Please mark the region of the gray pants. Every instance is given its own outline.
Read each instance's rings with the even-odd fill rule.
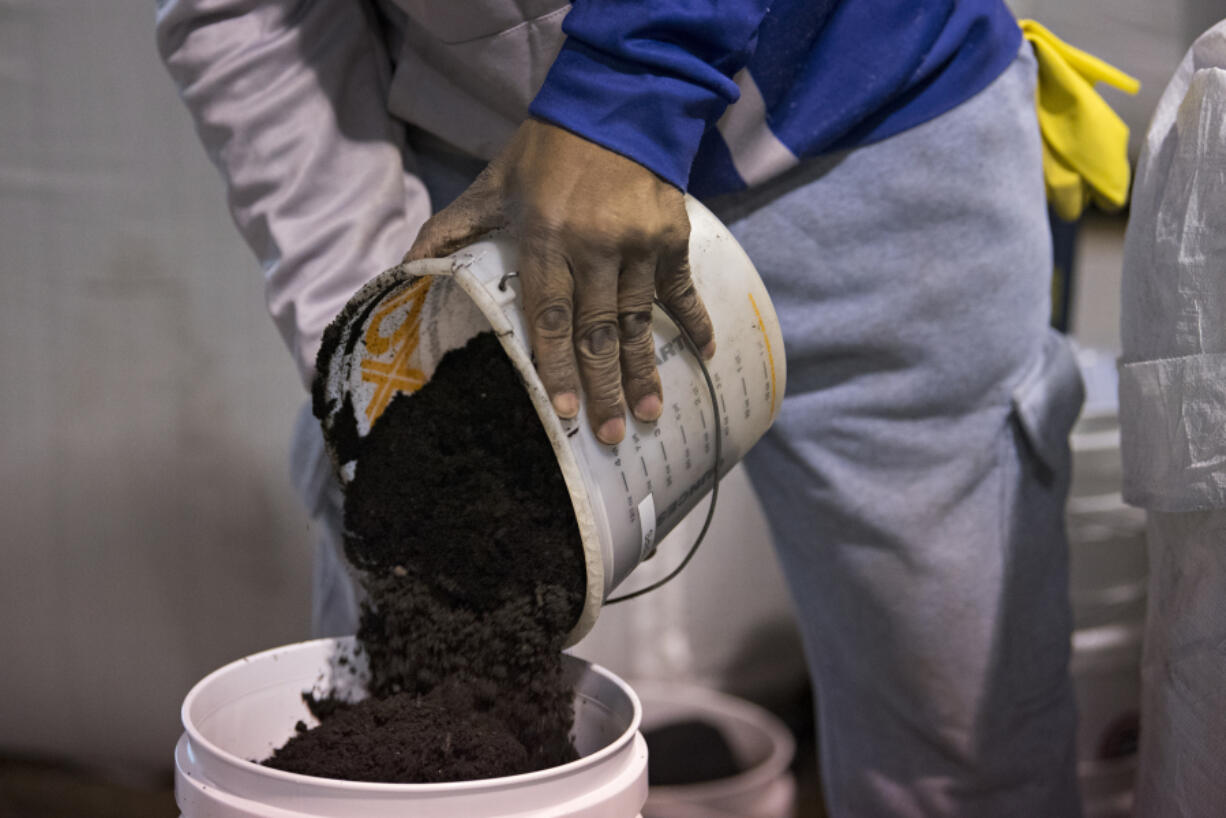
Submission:
[[[713,204],[752,258],[769,287],[785,333],[789,390],[775,427],[750,454],[747,464],[768,514],[800,618],[818,705],[823,781],[832,816],[947,816],[1057,818],[1079,815],[1074,764],[1074,707],[1068,669],[1071,620],[1067,592],[1067,546],[1061,521],[1070,467],[1066,439],[1081,402],[1080,379],[1064,341],[1047,330],[1051,259],[1034,104],[1034,61],[1028,50],[988,89],[947,115],[881,143],[805,164],[775,184]],[[461,189],[476,169],[423,158],[421,170],[437,208]],[[324,574],[344,576],[335,563]],[[353,605],[342,593],[332,601]]]
[[[1070,467],[1066,438],[1082,401],[1080,379],[1065,341],[1047,330],[1051,261],[1034,101],[1034,60],[1026,48],[1013,66],[983,93],[938,119],[875,145],[809,163],[767,188],[714,204],[767,283],[782,324],[788,361],[788,391],[779,420],[745,461],[769,518],[800,619],[817,702],[823,780],[831,816],[846,816],[1076,816],[1075,711],[1068,669],[1071,620],[1067,586],[1067,547],[1062,518]]]

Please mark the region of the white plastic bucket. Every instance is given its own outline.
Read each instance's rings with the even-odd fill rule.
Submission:
[[[1131,816],[1136,770],[1140,708],[1143,619],[1076,630],[1073,636],[1071,671],[1078,707],[1078,775],[1085,818],[1127,818]]]
[[[1070,549],[1070,592],[1075,628],[1084,629],[1144,619],[1147,599],[1148,560],[1144,510],[1126,506],[1118,494],[1069,498],[1066,519]]]
[[[634,686],[643,703],[643,731],[679,721],[693,719],[708,723],[720,731],[744,772],[726,778],[687,785],[650,787],[642,818],[784,818],[793,815],[797,788],[790,769],[795,750],[794,738],[784,724],[767,711],[747,701],[696,685],[677,683],[635,681]]]
[[[439,784],[380,784],[324,779],[269,769],[251,761],[265,758],[294,734],[295,722],[316,723],[300,697],[305,690],[326,691],[349,677],[348,669],[337,670],[333,659],[349,648],[352,639],[320,639],[274,649],[238,660],[208,675],[189,692],[182,707],[183,734],[175,750],[176,799],[184,818],[403,818],[492,818],[496,816],[531,816],[545,818],[634,818],[645,801],[647,788],[646,747],[639,730],[641,714],[640,702],[627,684],[603,668],[566,656],[564,669],[576,682],[574,741],[581,758],[567,764],[532,773],[499,778]]]
[[[1078,774],[1085,818],[1124,818],[1131,815],[1140,706],[1142,638],[1147,599],[1148,565],[1144,510],[1128,507],[1121,498],[1122,473],[1118,416],[1112,404],[1115,395],[1109,388],[1107,398],[1099,401],[1099,409],[1081,416],[1071,436],[1073,476],[1066,516],[1070,550],[1070,593],[1075,627],[1070,668],[1078,709]],[[1094,357],[1113,377],[1114,367],[1109,356]]]
[[[1076,629],[1083,629],[1143,619],[1146,603],[1148,568],[1144,511],[1125,504],[1121,496],[1122,472],[1118,416],[1111,410],[1081,417],[1072,433],[1073,475],[1066,517],[1070,549],[1070,591]]]
[[[572,645],[591,629],[603,602],[623,579],[654,550],[655,544],[712,488],[715,471],[714,422],[722,426],[722,477],[766,431],[779,411],[786,385],[782,336],[767,291],[748,257],[717,218],[693,198],[686,198],[691,227],[690,261],[694,282],[715,324],[717,353],[707,365],[718,395],[718,421],[713,415],[710,396],[699,365],[687,351],[679,330],[657,309],[653,326],[657,362],[663,387],[664,414],[656,424],[639,423],[629,416],[625,441],[613,448],[598,442],[583,415],[569,422],[556,416],[533,365],[519,293],[514,241],[497,235],[476,243],[444,260],[428,260],[394,268],[373,279],[350,300],[325,342],[320,364],[327,407],[326,425],[342,422],[345,399],[351,402],[356,435],[363,436],[397,392],[414,392],[429,379],[443,354],[464,344],[476,334],[493,329],[522,378],[551,441],[572,499],[585,553],[588,586],[583,610],[567,642]],[[354,463],[338,463],[342,481],[353,478]]]
[[[1078,737],[1079,757],[1084,760],[1098,762],[1114,761],[1136,754],[1140,704],[1143,619],[1073,631],[1070,668],[1078,704]]]

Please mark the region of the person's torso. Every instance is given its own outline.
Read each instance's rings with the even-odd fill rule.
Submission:
[[[1020,32],[1001,0],[776,0],[762,23],[752,59],[735,77],[743,96],[706,133],[692,169],[689,188],[697,195],[714,195],[757,184],[805,158],[885,138],[943,113],[984,88],[1012,62],[1020,44]],[[388,97],[388,109],[397,117],[464,152],[490,159],[528,115],[528,108],[563,43],[562,22],[571,6],[567,0],[375,0],[388,28],[387,38],[394,66]]]

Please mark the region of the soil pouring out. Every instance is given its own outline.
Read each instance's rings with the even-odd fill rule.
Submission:
[[[277,769],[323,777],[387,783],[445,782],[518,774],[558,765],[577,757],[571,739],[573,694],[561,672],[561,648],[582,607],[586,579],[583,552],[569,495],[550,444],[520,379],[492,333],[484,333],[443,357],[430,380],[418,392],[396,396],[363,439],[335,424],[330,445],[356,455],[356,470],[345,491],[345,555],[358,571],[366,594],[357,638],[369,664],[368,697],[354,704],[333,696],[307,700],[320,724],[297,734],[262,763]],[[326,415],[317,390],[316,416]]]

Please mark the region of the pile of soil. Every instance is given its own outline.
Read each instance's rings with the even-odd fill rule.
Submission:
[[[364,439],[335,420],[327,430],[335,450],[338,442],[358,460],[354,477],[345,490],[345,555],[360,571],[367,596],[357,637],[370,663],[369,698],[352,705],[333,699],[311,703],[322,724],[298,734],[263,763],[278,769],[331,778],[398,783],[454,781],[522,773],[560,764],[577,757],[570,739],[573,691],[561,671],[561,646],[582,609],[586,579],[581,543],[568,493],[549,442],[517,373],[490,332],[444,355],[430,381],[414,395],[397,395]],[[330,408],[316,401],[316,414],[322,418]]]

